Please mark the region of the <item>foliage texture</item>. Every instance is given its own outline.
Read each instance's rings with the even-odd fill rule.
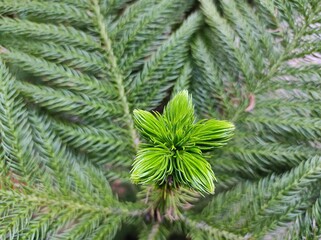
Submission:
[[[321,118],[320,100],[321,74],[320,69],[321,3],[317,0],[137,0],[0,0],[0,235],[0,239],[124,239],[123,233],[132,225],[134,234],[140,240],[165,240],[180,235],[196,240],[221,239],[321,239]],[[133,126],[147,113],[135,109],[161,112],[165,104],[177,93],[186,88],[193,97],[196,119],[223,119],[233,122],[236,127],[235,136],[227,146],[214,151],[207,149],[204,153],[217,177],[216,195],[199,198],[195,203],[196,195],[187,189],[178,189],[177,195],[162,199],[186,211],[173,221],[170,214],[162,216],[157,210],[145,211],[155,201],[159,201],[157,191],[133,186],[130,179],[130,170],[142,139]],[[191,201],[197,206],[191,208]]]

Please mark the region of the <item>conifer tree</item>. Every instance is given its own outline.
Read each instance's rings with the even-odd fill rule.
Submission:
[[[321,116],[320,99],[321,73],[320,68],[321,5],[320,0],[24,0],[0,0],[0,239],[124,239],[128,233],[140,240],[167,240],[179,236],[194,240],[221,239],[321,239]]]

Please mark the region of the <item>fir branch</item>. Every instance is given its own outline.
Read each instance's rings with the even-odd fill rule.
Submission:
[[[260,238],[269,231],[273,230],[277,226],[290,221],[303,212],[307,210],[312,203],[311,201],[320,190],[317,186],[319,186],[320,177],[319,169],[320,157],[314,157],[302,163],[291,171],[279,177],[273,175],[269,177],[261,179],[260,183],[246,183],[237,187],[229,192],[217,196],[207,208],[203,210],[203,216],[214,224],[216,223],[227,229],[232,229],[239,228],[238,232],[254,232]],[[233,214],[226,214],[228,212]]]
[[[50,2],[55,2],[64,3],[70,6],[72,6],[76,7],[81,10],[87,10],[88,5],[88,1],[86,0],[53,0]],[[47,2],[47,0],[36,0],[42,2]]]
[[[190,88],[190,84],[192,76],[192,67],[190,62],[188,61],[187,61],[182,70],[180,74],[180,75],[175,83],[174,88],[173,86],[172,97],[173,97],[179,92],[184,90],[188,90]]]
[[[103,56],[98,52],[91,52],[83,50],[67,45],[59,45],[51,43],[44,43],[36,41],[29,41],[22,39],[14,39],[8,36],[7,40],[5,37],[1,42],[5,48],[19,50],[19,52],[23,52],[36,57],[42,59],[71,68],[75,70],[80,71],[89,75],[94,74],[97,76],[101,76],[105,72],[107,68],[103,60]]]
[[[130,133],[132,138],[132,142],[134,149],[137,149],[137,142],[139,142],[136,131],[134,128],[133,120],[130,114],[129,101],[128,103],[127,97],[125,93],[124,82],[123,84],[124,78],[117,64],[117,60],[112,48],[112,44],[110,38],[108,37],[107,30],[104,24],[103,17],[100,10],[99,1],[97,0],[92,0],[94,15],[95,13],[95,19],[99,32],[101,38],[104,51],[105,51],[106,57],[111,66],[110,70],[111,74],[114,78],[113,78],[117,85],[119,96],[121,100],[123,107],[124,113]]]
[[[111,239],[113,239],[117,233],[120,229],[122,225],[122,217],[116,216],[111,220],[107,218],[108,219],[104,219],[100,226],[101,227],[96,228],[95,230],[89,238],[89,239],[94,240],[99,240],[107,237]],[[84,233],[86,231],[81,231],[81,233]]]
[[[162,223],[156,223],[150,226],[145,226],[144,230],[142,231],[141,232],[139,236],[139,240],[166,240],[169,236],[170,235],[168,230],[167,230],[166,226],[161,224]]]
[[[21,14],[25,15],[28,17],[32,17],[38,20],[47,22],[64,23],[71,24],[78,27],[89,27],[90,20],[88,15],[83,12],[78,10],[76,7],[62,3],[47,2],[43,2],[24,0],[18,1],[20,3],[9,0],[3,0],[0,4],[0,15]]]
[[[107,119],[114,118],[121,115],[118,105],[116,101],[109,100],[108,104],[100,99],[96,98],[92,98],[87,96],[83,94],[76,94],[72,92],[65,89],[55,90],[51,88],[42,86],[38,86],[26,83],[16,83],[17,87],[24,97],[28,97],[31,101],[36,103],[41,106],[53,112],[60,113],[68,113],[71,115],[78,116],[83,118],[89,122],[93,122],[99,119]]]
[[[295,22],[292,18],[293,13],[291,11],[292,4],[288,5],[286,4],[278,3],[281,11],[281,15],[287,20],[287,22],[294,30],[292,39],[285,39],[288,40],[284,49],[282,53],[279,57],[270,67],[269,73],[261,80],[262,84],[268,81],[272,78],[276,76],[279,70],[282,65],[287,60],[292,58],[296,48],[299,48],[301,45],[302,38],[311,24],[313,20],[320,12],[318,7],[311,8],[309,13],[306,17],[302,25],[298,24],[295,24]],[[301,7],[305,8],[306,2]]]
[[[284,221],[288,221],[296,216],[301,212],[304,212],[311,203],[310,203],[309,199],[314,198],[315,190],[309,188],[320,184],[320,157],[315,157],[301,164],[289,174],[289,176],[284,175],[280,185],[284,188],[279,190],[277,194],[260,206],[260,209],[257,210],[257,214],[252,221],[256,225],[255,229],[257,234],[261,236],[266,232],[274,228],[274,226],[279,225]],[[290,203],[289,199],[292,198],[295,193],[296,199]],[[258,227],[264,225],[263,229]],[[262,217],[262,212],[266,213]],[[290,180],[290,183],[286,182]],[[273,211],[269,210],[273,209]]]
[[[191,15],[177,31],[156,51],[145,64],[143,69],[139,75],[137,75],[131,84],[131,88],[134,90],[130,96],[136,107],[143,108],[148,107],[150,110],[157,106],[166,96],[168,91],[173,85],[173,80],[177,79],[185,61],[188,55],[187,41],[202,24],[202,18],[199,12],[196,12]],[[146,96],[146,92],[150,92],[150,96]]]
[[[69,26],[48,24],[38,23],[33,22],[25,20],[16,19],[12,19],[7,17],[2,17],[0,20],[0,31],[5,35],[20,37],[19,36],[30,38],[34,38],[38,40],[45,41],[53,41],[57,43],[63,44],[67,42],[71,45],[77,47],[81,48],[85,50],[94,50],[98,48],[97,39],[94,37],[84,32]]]
[[[34,174],[37,164],[38,157],[34,151],[34,146],[31,140],[32,136],[32,132],[30,124],[28,121],[28,111],[20,95],[14,85],[14,81],[8,70],[2,61],[0,63],[0,118],[0,130],[2,153],[4,164],[12,174],[25,178],[26,181],[34,181]]]
[[[200,0],[202,11],[205,16],[205,20],[210,27],[218,41],[217,45],[221,47],[225,50],[224,52],[230,60],[234,67],[240,70],[244,77],[245,82],[247,83],[245,87],[249,87],[249,91],[253,90],[250,80],[254,78],[254,69],[251,62],[249,54],[245,51],[244,46],[240,44],[237,46],[235,42],[237,39],[233,30],[228,24],[225,19],[220,16],[218,11],[215,6],[211,1],[207,0]]]
[[[266,117],[262,118],[258,117],[248,117],[247,120],[248,124],[252,129],[256,129],[257,131],[268,130],[274,133],[279,134],[284,134],[288,133],[304,137],[307,139],[317,139],[320,135],[319,130],[321,125],[321,121],[317,118],[313,118],[297,117],[293,117],[292,119],[284,118]]]
[[[169,27],[180,21],[184,12],[188,10],[191,7],[192,1],[188,0],[189,1],[162,1],[154,4],[150,1],[146,8],[142,8],[142,12],[137,16],[131,16],[131,21],[125,25],[125,28],[115,28],[116,33],[115,40],[120,39],[122,41],[116,41],[115,46],[117,56],[120,56],[122,68],[124,69],[124,72],[131,71],[141,65],[142,65],[144,58],[148,57],[153,50],[160,46],[170,32]],[[131,8],[139,9],[140,2],[131,6]]]
[[[320,194],[319,196],[313,205],[305,212],[297,217],[287,229],[288,231],[285,235],[289,238],[301,239],[304,238],[309,239],[307,238],[315,239],[320,238],[321,234],[321,223],[320,219],[321,219],[320,213],[321,211],[321,199]]]
[[[110,96],[113,98],[112,86],[108,84],[107,85],[102,83],[93,77],[90,77],[78,71],[56,64],[46,61],[43,59],[39,58],[20,52],[15,51],[11,49],[9,50],[4,50],[2,57],[6,60],[17,65],[24,70],[33,74],[36,76],[41,77],[41,80],[53,86],[60,87],[65,87],[72,90],[80,92],[86,92],[93,96],[105,98]]]
[[[139,16],[143,15],[147,12],[149,12],[151,8],[158,1],[154,0],[143,0],[134,3],[128,6],[125,10],[122,16],[115,24],[112,28],[110,32],[110,36],[114,38],[119,32],[127,27],[132,24],[133,19],[137,19]]]
[[[92,161],[100,165],[106,163],[111,164],[115,167],[123,166],[128,168],[130,165],[132,160],[131,156],[134,154],[127,150],[131,143],[126,136],[126,131],[118,126],[113,126],[109,125],[110,129],[101,129],[96,127],[88,126],[79,126],[74,124],[59,122],[61,121],[53,121],[52,123],[55,129],[64,142],[75,149],[79,149],[83,152],[85,152],[91,156]]]
[[[211,238],[220,239],[224,239],[239,240],[244,239],[244,236],[240,235],[220,229],[213,227],[202,221],[199,221],[193,220],[187,217],[185,217],[181,219],[190,229],[191,227],[190,234],[193,240],[194,239],[206,239]],[[205,235],[204,234],[202,238],[199,238],[193,237],[194,235],[199,236],[197,232],[198,231],[202,231]],[[194,230],[195,232],[192,231]]]
[[[119,11],[120,11],[126,8],[128,4],[130,4],[133,2],[130,0],[102,0],[98,3],[100,3],[101,14],[107,18],[106,20],[109,24],[110,23],[109,20],[115,20],[115,19],[119,13]]]
[[[213,60],[212,56],[210,55],[210,51],[207,47],[205,42],[201,38],[201,36],[197,36],[194,41],[191,47],[192,51],[193,58],[196,70],[194,72],[194,80],[192,83],[193,98],[197,107],[200,111],[201,116],[207,117],[206,114],[209,113],[214,117],[221,115],[222,116],[229,116],[228,111],[233,111],[233,108],[229,102],[228,96],[230,94],[236,95],[237,91],[231,83],[232,79],[227,76],[223,77],[221,71]],[[227,95],[225,91],[230,91]]]
[[[283,144],[278,143],[278,144],[265,143],[261,144],[257,141],[250,144],[242,143],[239,145],[224,148],[224,152],[231,156],[231,159],[236,159],[239,164],[234,167],[233,172],[237,172],[241,171],[242,174],[251,173],[250,168],[254,172],[260,171],[268,173],[279,172],[283,171],[292,167],[296,167],[299,163],[305,161],[311,157],[318,155],[318,150],[311,147],[299,146],[291,146]],[[217,162],[213,162],[213,166],[219,168],[220,166],[225,167],[229,167],[223,162],[226,161],[223,156],[223,160],[219,159]]]
[[[92,230],[96,230],[98,234],[103,228],[105,233],[110,232],[110,235],[113,236],[113,226],[119,223],[119,215],[123,221],[127,217],[137,217],[144,213],[138,210],[131,211],[125,206],[119,205],[116,207],[109,207],[83,203],[75,200],[76,199],[65,199],[60,196],[50,195],[35,191],[31,194],[21,193],[10,190],[6,190],[0,189],[0,199],[8,213],[15,210],[15,206],[20,207],[21,213],[24,207],[27,212],[30,210],[29,214],[41,214],[43,219],[31,215],[20,224],[17,222],[12,225],[8,224],[8,221],[17,220],[24,216],[12,215],[12,220],[8,218],[1,224],[7,224],[0,228],[0,236],[7,236],[8,233],[12,237],[18,237],[20,232],[22,232],[28,228],[29,224],[34,227],[33,231],[41,238],[45,238],[45,236],[60,237],[64,237],[64,231],[59,233],[59,228],[53,231],[48,228],[56,223],[51,222],[54,218],[57,223],[64,224],[68,224],[67,216],[77,219],[83,224],[91,224],[90,218],[92,219],[96,216],[109,219],[110,224],[103,226],[99,225],[102,223],[95,225]],[[76,232],[69,232],[70,236],[78,236],[76,229],[82,225],[65,225],[67,228]],[[31,228],[25,235],[26,235],[32,232]],[[107,227],[110,231],[105,231]],[[50,205],[50,209],[46,207]],[[47,215],[47,219],[43,217]],[[113,220],[109,218],[113,216]]]

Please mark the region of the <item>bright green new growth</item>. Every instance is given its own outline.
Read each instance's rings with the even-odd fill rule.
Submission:
[[[214,183],[215,177],[210,165],[204,158],[202,152],[225,145],[231,138],[235,128],[233,124],[229,122],[212,119],[195,122],[194,109],[191,98],[186,90],[178,93],[168,104],[165,108],[163,115],[157,112],[152,113],[142,110],[134,110],[134,117],[135,125],[147,142],[141,144],[135,160],[133,166],[131,178],[134,183],[164,185],[176,188],[182,185],[192,188],[200,192],[209,193],[214,193]]]
[[[0,0],[0,239],[17,239],[32,240],[55,239],[122,240],[126,237],[141,240],[189,239],[194,240],[277,239],[321,239],[321,91],[321,43],[321,0],[172,0]],[[138,187],[131,184],[130,171],[137,152],[136,143],[142,141],[137,134],[132,113],[134,109],[158,109],[182,89],[187,89],[193,98],[196,119],[224,119],[233,122],[237,127],[233,140],[223,148],[212,151],[202,150],[215,173],[215,194],[199,201],[196,191],[183,185],[175,189],[153,183]]]

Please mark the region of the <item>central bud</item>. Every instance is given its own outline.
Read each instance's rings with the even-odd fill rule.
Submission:
[[[234,129],[234,125],[226,121],[221,121],[212,119],[196,122],[194,115],[194,109],[191,98],[186,91],[182,91],[175,96],[168,104],[165,108],[163,114],[156,112],[151,113],[143,110],[134,110],[134,116],[135,124],[142,136],[147,142],[141,143],[135,160],[133,164],[131,178],[134,183],[147,184],[152,184],[157,188],[178,188],[183,187],[195,189],[196,191],[208,193],[214,193],[214,183],[215,177],[210,165],[203,156],[203,152],[225,145],[228,140],[232,137]]]

